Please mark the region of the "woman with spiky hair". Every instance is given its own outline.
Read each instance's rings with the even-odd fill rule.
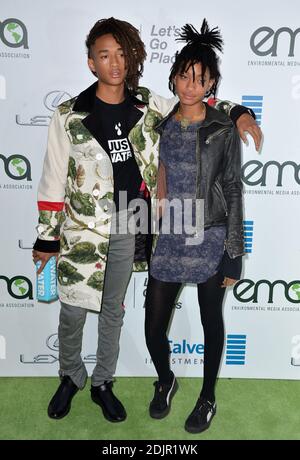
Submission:
[[[151,418],[161,419],[169,413],[171,400],[178,387],[175,376],[170,368],[168,339],[166,334],[175,300],[183,283],[197,283],[199,305],[204,333],[204,377],[201,392],[194,408],[185,422],[187,432],[198,433],[208,428],[216,412],[215,387],[224,341],[224,330],[222,314],[222,303],[226,287],[232,286],[241,275],[241,259],[244,252],[243,243],[243,224],[240,141],[236,128],[228,116],[209,106],[203,99],[211,94],[216,95],[220,75],[217,56],[215,50],[222,51],[222,39],[218,28],[210,29],[204,19],[200,33],[192,25],[184,25],[179,39],[186,42],[185,48],[178,52],[170,72],[169,87],[179,98],[179,102],[170,114],[163,119],[156,128],[160,134],[159,198],[166,198],[157,244],[151,261],[150,274],[145,304],[146,312],[145,328],[147,345],[159,378],[155,384],[155,393],[149,408]],[[190,220],[194,232],[194,240],[188,228],[179,229],[178,224]],[[178,204],[173,209],[175,215],[173,224],[168,208],[176,199]],[[197,216],[199,202],[204,205],[201,220]],[[189,200],[194,207],[191,211],[187,206]],[[167,232],[165,222],[172,222]]]

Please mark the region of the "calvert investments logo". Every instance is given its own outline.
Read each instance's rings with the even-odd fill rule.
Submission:
[[[242,105],[252,109],[255,114],[257,123],[259,126],[261,125],[262,115],[263,100],[263,96],[248,95],[244,95],[243,97],[242,95]]]
[[[246,349],[246,335],[228,334],[226,342],[226,365],[245,365]]]
[[[11,278],[9,278],[3,275],[0,275],[0,280],[4,281],[0,285],[5,288],[9,295],[15,299],[21,300],[22,299],[33,299],[33,289],[31,281],[26,277],[22,275],[18,275]]]
[[[20,355],[20,362],[23,364],[53,364],[59,361],[59,355],[58,357],[59,350],[59,340],[57,334],[52,334],[46,338],[46,346],[47,348],[45,353],[39,353],[31,357],[27,357],[23,354]],[[91,363],[96,364],[96,354],[89,354],[82,357],[83,363]]]
[[[54,90],[46,94],[43,100],[44,105],[47,110],[51,112],[54,112],[57,107],[64,102],[72,98],[70,94],[65,91],[58,90]],[[45,115],[29,115],[29,116],[17,114],[16,117],[16,124],[24,126],[48,126],[52,117],[53,113],[52,113]]]
[[[172,341],[174,340],[169,340],[171,354],[194,354],[203,355],[204,351],[204,345],[200,343],[192,343],[185,339],[182,339],[184,340],[177,342]]]
[[[254,221],[246,220],[248,221],[244,221],[244,241],[245,253],[252,253],[253,237],[253,235]]]
[[[5,100],[6,98],[6,80],[4,76],[2,75],[0,75],[0,100]]]

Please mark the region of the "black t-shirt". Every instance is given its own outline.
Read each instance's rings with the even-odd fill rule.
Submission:
[[[119,200],[119,191],[127,191],[127,200],[126,207],[131,200],[136,198],[142,181],[143,180],[138,167],[131,144],[128,138],[129,131],[126,123],[128,107],[132,104],[127,97],[121,104],[108,104],[96,97],[96,108],[98,113],[99,123],[99,129],[101,129],[101,135],[105,142],[104,146],[106,151],[109,155],[113,166],[114,186],[114,200],[117,211],[124,207]]]

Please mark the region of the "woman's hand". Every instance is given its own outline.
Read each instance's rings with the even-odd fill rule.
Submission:
[[[222,287],[226,288],[227,287],[233,286],[238,280],[237,280],[231,278],[225,277],[221,286]]]
[[[249,133],[252,137],[254,141],[256,150],[259,151],[261,145],[262,139],[262,132],[261,130],[254,119],[250,114],[244,113],[237,119],[236,124],[239,134],[242,140],[245,144],[247,144],[247,140],[246,133]]]
[[[38,276],[43,270],[46,264],[51,257],[54,256],[56,257],[56,261],[57,263],[59,253],[58,252],[52,253],[46,253],[34,250],[32,252],[33,261],[35,265],[38,261],[41,261],[41,265],[38,270],[37,273]]]

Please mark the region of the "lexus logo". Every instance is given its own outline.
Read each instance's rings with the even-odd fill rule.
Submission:
[[[51,111],[55,111],[56,108],[61,104],[67,100],[72,98],[72,96],[68,93],[64,91],[54,90],[56,91],[52,91],[45,96],[44,99],[44,104],[47,109]]]
[[[46,344],[48,347],[50,349],[57,352],[59,351],[59,341],[58,336],[57,334],[53,334],[49,336],[46,341]]]

